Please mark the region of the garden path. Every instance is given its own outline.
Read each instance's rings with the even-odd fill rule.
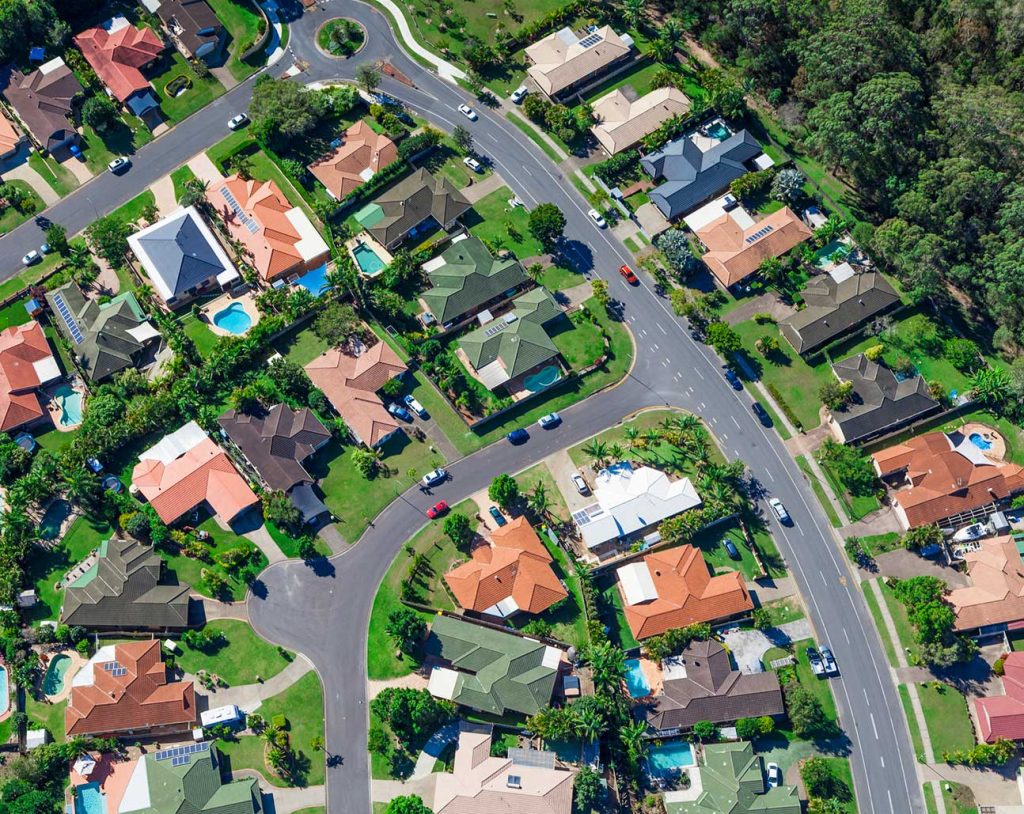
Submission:
[[[196,694],[207,697],[210,707],[235,705],[247,713],[255,712],[264,701],[287,690],[313,668],[312,663],[304,656],[299,653],[285,669],[263,682],[218,689],[208,690],[195,681]],[[195,678],[187,674],[185,678]]]
[[[326,800],[325,786],[321,785],[311,786],[300,788],[284,788],[271,785],[260,771],[249,769],[241,769],[232,773],[236,778],[249,777],[257,779],[264,798],[271,797],[273,801],[273,808],[266,809],[276,814],[290,814],[307,808],[324,805]]]

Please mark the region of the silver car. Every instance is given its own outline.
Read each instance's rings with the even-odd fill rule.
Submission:
[[[421,482],[424,486],[429,487],[433,486],[445,481],[449,475],[444,468],[439,468],[429,472],[423,476]]]

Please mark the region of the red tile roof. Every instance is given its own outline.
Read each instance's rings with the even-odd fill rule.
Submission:
[[[989,625],[1013,622],[1024,619],[1024,565],[1014,539],[1008,535],[980,541],[978,549],[966,552],[964,559],[972,585],[952,590],[947,596],[956,614],[955,627],[959,630],[970,630]]]
[[[159,37],[149,28],[138,28],[128,23],[112,32],[102,27],[89,28],[75,36],[73,40],[95,72],[118,100],[123,102],[136,92],[148,90],[150,86],[140,69],[152,62],[166,48]]]
[[[0,107],[0,155],[6,155],[11,152],[19,145],[23,137],[4,110]]]
[[[104,663],[93,661],[92,666],[93,680],[92,684],[73,686],[65,713],[66,736],[132,732],[140,733],[153,728],[177,726],[185,730],[197,720],[193,682],[167,682],[166,669],[161,658],[159,640],[150,640],[113,645],[114,660],[124,671],[104,669]]]
[[[35,391],[45,381],[41,379],[36,363],[49,361],[55,373],[60,373],[41,326],[34,321],[29,323],[0,330],[0,431],[9,431],[41,418],[44,414],[44,410]]]
[[[344,133],[342,143],[330,154],[309,165],[308,169],[336,199],[341,200],[375,174],[398,158],[397,148],[393,141],[385,135],[375,133],[366,122],[359,120]]]
[[[974,700],[978,717],[980,740],[990,743],[1000,738],[1015,740],[1024,739],[1024,652],[1011,652],[1006,658],[1004,665],[1003,687],[1006,695],[981,697]]]
[[[701,258],[719,281],[727,287],[736,284],[756,272],[764,260],[781,256],[811,236],[811,231],[787,206],[760,220],[744,230],[727,212],[697,231],[697,236],[708,250]]]

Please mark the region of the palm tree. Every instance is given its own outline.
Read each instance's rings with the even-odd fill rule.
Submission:
[[[615,461],[623,460],[625,452],[621,444],[617,443],[612,443],[608,449],[609,458]]]
[[[576,716],[576,735],[585,743],[589,743],[595,740],[601,735],[605,728],[604,720],[599,710],[592,706],[581,707]]]
[[[682,24],[675,17],[670,17],[661,23],[660,35],[660,39],[674,51],[678,48],[684,37],[684,30]]]
[[[638,764],[647,754],[649,742],[643,737],[647,730],[647,723],[643,720],[634,720],[624,726],[620,730],[620,737],[631,763]]]
[[[629,449],[634,449],[641,445],[637,442],[641,434],[639,429],[632,425],[625,427],[624,434],[625,438],[627,441]]]
[[[677,415],[672,419],[674,424],[681,432],[693,432],[702,427],[702,424],[699,418],[691,413],[685,413],[687,414]]]
[[[582,448],[582,451],[591,458],[595,469],[603,469],[608,459],[608,443],[597,439],[594,439]]]
[[[95,476],[84,468],[72,467],[62,473],[69,497],[78,504],[88,506],[95,502],[99,493],[99,483]]]
[[[547,493],[546,487],[542,481],[538,480],[528,498],[528,505],[535,514],[540,517],[546,517],[550,506],[550,502]]]
[[[591,666],[595,688],[599,693],[618,694],[622,692],[622,681],[626,673],[625,658],[623,651],[608,642],[593,646],[588,649],[587,658]]]
[[[656,446],[662,439],[661,432],[655,428],[650,428],[644,432],[644,437],[648,446]]]
[[[629,28],[636,29],[642,20],[646,9],[646,0],[623,0],[622,7],[622,15]]]

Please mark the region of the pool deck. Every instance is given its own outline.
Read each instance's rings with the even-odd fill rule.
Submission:
[[[259,322],[260,315],[255,302],[255,297],[252,291],[248,290],[237,296],[227,293],[211,301],[201,308],[200,320],[217,336],[243,336],[254,326]],[[213,320],[214,315],[223,310],[233,303],[240,304],[252,321],[252,326],[245,332],[241,334],[234,334],[216,325]]]
[[[72,678],[88,662],[73,649],[65,648],[61,650],[45,653],[37,650],[42,658],[47,656],[51,659],[59,655],[67,656],[72,661],[65,674],[63,687],[60,693],[45,696],[50,703],[57,704],[65,700],[70,695],[72,687]],[[43,694],[42,687],[46,672],[45,667],[36,684],[36,688],[41,696]],[[49,665],[48,659],[45,666]]]
[[[106,753],[100,755],[92,754],[96,761],[96,766],[88,777],[81,776],[71,768],[70,773],[70,797],[74,798],[73,787],[97,782],[106,800],[106,811],[110,814],[119,810],[137,761],[133,759],[120,760],[114,755]]]
[[[344,247],[362,275],[371,279],[381,273],[393,260],[392,254],[368,232],[364,231],[345,242]],[[362,243],[382,260],[384,265],[380,270],[372,274],[365,273],[361,268],[355,255],[355,248]]]
[[[61,418],[63,409],[54,396],[57,389],[64,385],[70,385],[71,389],[81,395],[83,404],[88,392],[84,384],[76,377],[68,381],[61,381],[43,390],[43,394],[46,398],[46,408],[55,429],[60,432],[69,432],[77,430],[81,425],[81,421],[74,424],[61,424]]]
[[[990,448],[983,451],[986,456],[995,461],[1001,461],[1005,460],[1006,450],[1006,444],[1001,434],[990,427],[984,424],[976,422],[972,422],[964,425],[960,430],[963,435],[969,438],[972,434],[976,433],[980,435],[991,444]]]

